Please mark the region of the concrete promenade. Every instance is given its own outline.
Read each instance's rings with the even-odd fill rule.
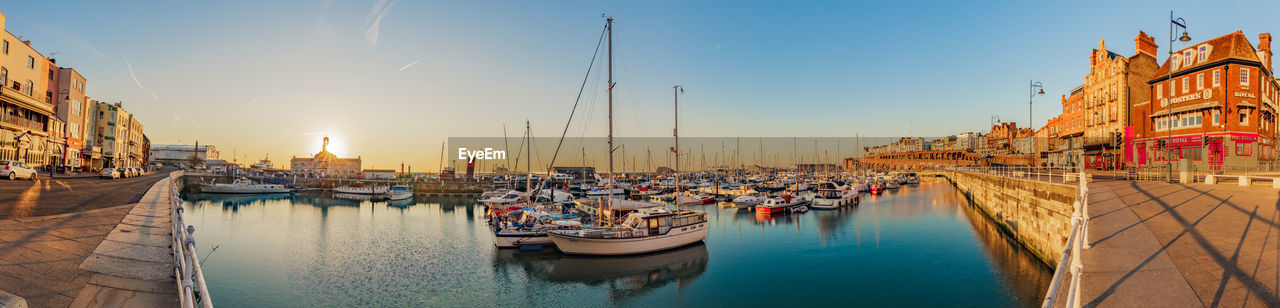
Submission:
[[[170,229],[168,196],[170,192],[167,180],[153,183],[144,195],[134,203],[57,215],[0,220],[0,290],[25,298],[31,307],[164,307],[177,305],[177,288],[172,277],[173,264],[169,242]]]
[[[1084,272],[1081,285],[1081,300],[1087,306],[1126,307],[1273,307],[1280,306],[1280,269],[1276,268],[1280,260],[1280,192],[1267,186],[1240,187],[1233,184],[1172,184],[1144,181],[1140,182],[1098,180],[1090,184],[1089,239],[1094,248],[1083,250]]]

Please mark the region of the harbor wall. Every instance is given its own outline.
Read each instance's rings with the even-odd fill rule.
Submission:
[[[988,217],[1049,266],[1056,267],[1069,235],[1073,205],[1076,200],[1076,185],[1043,182],[975,173],[955,171],[946,171],[941,174],[982,211]]]

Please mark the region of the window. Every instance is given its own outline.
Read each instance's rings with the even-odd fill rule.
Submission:
[[[9,42],[6,40],[4,40],[2,46],[0,46],[0,52],[4,52],[2,53],[7,54],[9,53]]]
[[[1241,109],[1239,114],[1240,118],[1240,125],[1245,126],[1249,125],[1248,124],[1248,117],[1249,111],[1246,109]]]
[[[1183,51],[1182,55],[1183,65],[1183,66],[1187,66],[1191,64],[1194,56],[1193,54],[1193,50],[1188,49],[1188,50]]]
[[[1207,45],[1202,45],[1198,47],[1198,55],[1197,62],[1202,62],[1206,60],[1209,54],[1209,48],[1211,48]]]
[[[32,81],[28,80],[27,80],[24,85],[24,89],[23,87],[22,92],[28,96],[33,96],[34,94],[33,89],[33,85]]]
[[[49,70],[48,73],[48,79],[53,80],[54,78],[54,72],[53,70]]]
[[[1183,77],[1181,81],[1181,93],[1187,93],[1189,90],[1189,78],[1187,77]]]
[[[1163,97],[1163,90],[1162,88],[1163,84],[1157,84],[1156,87],[1156,98],[1158,99]]]
[[[8,71],[6,68],[0,67],[0,87],[7,86],[7,79]]]
[[[1236,142],[1236,156],[1252,156],[1252,143],[1242,143]]]
[[[1249,85],[1249,69],[1247,68],[1243,68],[1241,69],[1240,78],[1240,84],[1245,86]]]
[[[1201,73],[1196,75],[1196,90],[1201,90],[1205,87],[1203,87],[1204,83],[1203,84],[1204,79],[1204,75],[1205,74]]]
[[[34,68],[35,64],[34,58],[30,56],[28,56],[27,62],[27,66],[30,68]]]

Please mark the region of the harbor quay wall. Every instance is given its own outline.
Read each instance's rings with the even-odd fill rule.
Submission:
[[[1044,182],[976,173],[956,171],[944,171],[940,173],[957,189],[961,192],[987,216],[1050,267],[1056,267],[1069,235],[1074,202],[1076,201],[1076,185]]]
[[[493,183],[475,182],[404,182],[392,180],[346,179],[285,178],[263,177],[247,176],[245,177],[257,182],[279,184],[301,190],[329,190],[337,186],[348,185],[393,185],[404,184],[413,185],[416,195],[433,196],[439,195],[448,196],[470,196],[477,195],[493,187]],[[179,189],[184,192],[192,192],[197,190],[201,183],[230,183],[238,177],[216,174],[184,174],[179,180]]]

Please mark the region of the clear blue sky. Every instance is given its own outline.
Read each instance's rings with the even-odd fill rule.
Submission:
[[[1255,44],[1257,32],[1280,31],[1280,1],[1171,1],[1136,3],[1031,1],[967,3],[916,1],[758,2],[754,1],[222,1],[84,2],[10,1],[0,5],[10,31],[25,38],[47,55],[55,51],[60,65],[78,68],[87,78],[91,98],[121,102],[141,119],[154,143],[215,143],[229,160],[233,151],[255,160],[269,152],[279,163],[289,156],[314,154],[321,134],[330,134],[340,154],[365,157],[367,167],[391,168],[402,161],[434,167],[442,140],[451,136],[501,136],[504,123],[510,135],[520,136],[523,119],[532,120],[537,136],[555,136],[563,126],[603,24],[602,12],[616,17],[615,60],[617,135],[636,137],[670,136],[672,84],[685,85],[680,132],[687,136],[937,136],[987,129],[991,114],[1022,124],[1027,118],[1027,83],[1031,78],[1044,83],[1047,95],[1036,97],[1035,126],[1060,112],[1059,96],[1080,84],[1088,68],[1088,54],[1101,38],[1120,55],[1133,55],[1133,38],[1140,29],[1156,37],[1162,53],[1166,53],[1169,9],[1188,21],[1195,42],[1243,29]],[[604,136],[604,100],[600,87],[590,91],[570,136]]]

